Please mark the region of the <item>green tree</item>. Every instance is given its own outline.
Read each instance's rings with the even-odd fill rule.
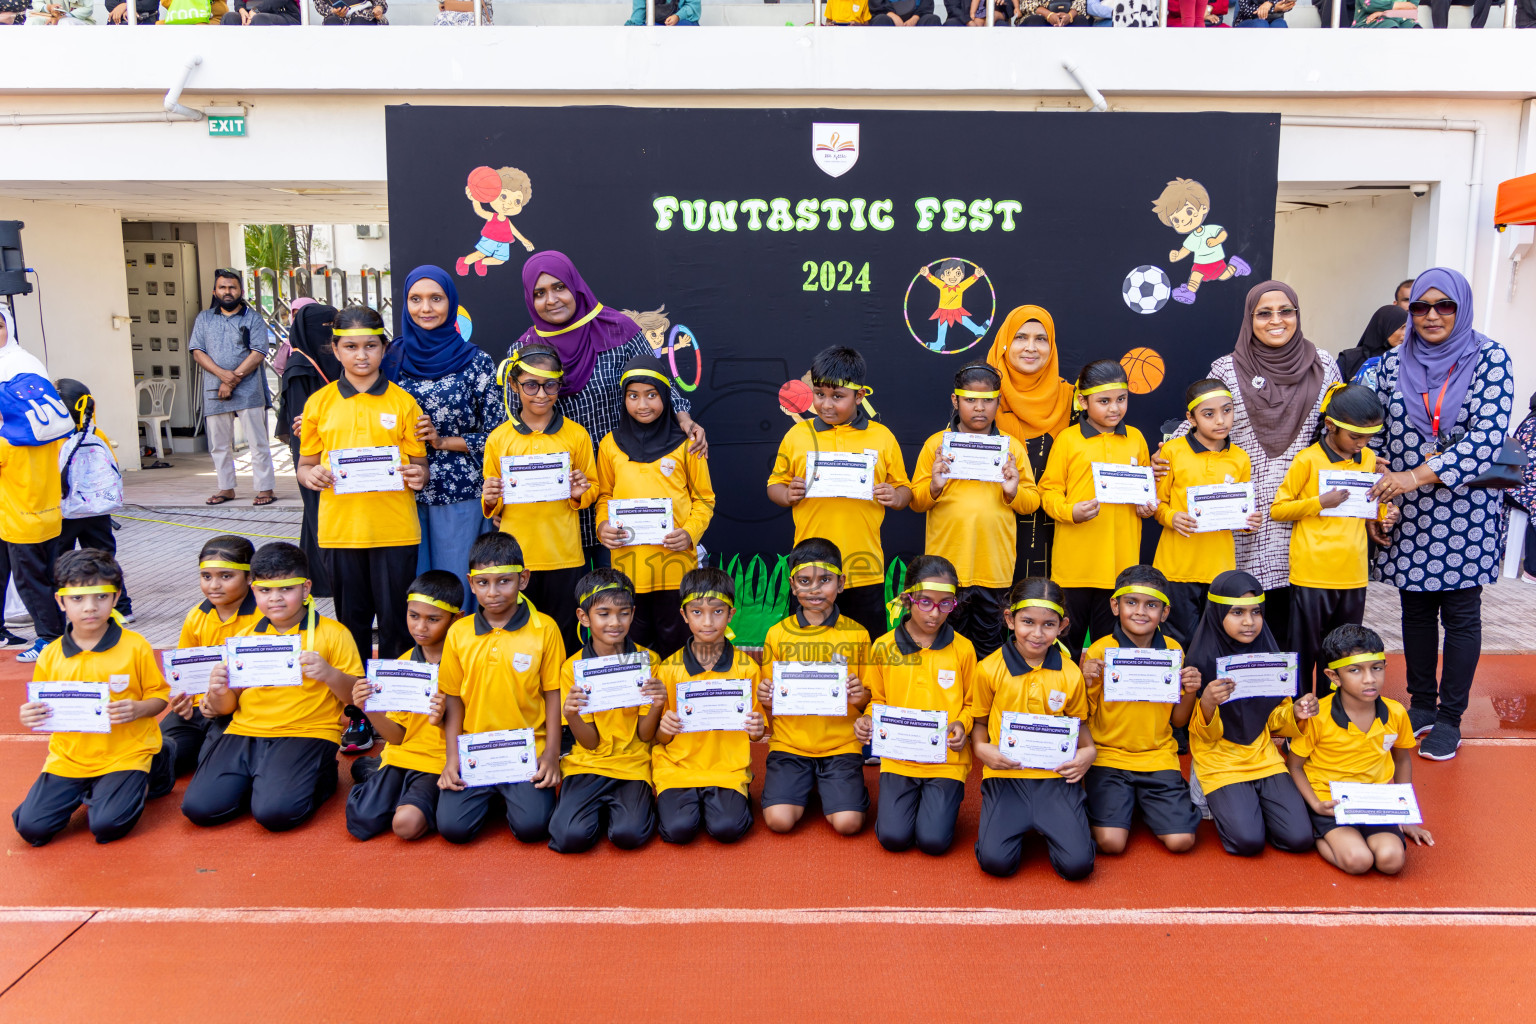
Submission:
[[[277,224],[246,225],[244,239],[246,263],[253,271],[257,268],[270,268],[280,275],[294,265],[292,232],[288,226]]]

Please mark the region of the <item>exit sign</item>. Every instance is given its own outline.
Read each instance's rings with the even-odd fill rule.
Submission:
[[[235,116],[209,116],[207,120],[209,136],[242,137],[246,136],[246,117],[242,114]]]

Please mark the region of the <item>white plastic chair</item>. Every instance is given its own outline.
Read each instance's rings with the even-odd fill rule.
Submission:
[[[147,412],[139,412],[137,418],[139,426],[145,429],[156,450],[157,458],[163,460],[170,446],[169,409],[174,400],[176,381],[164,378],[153,378],[137,383],[136,388],[136,398],[139,408],[143,405],[142,396],[148,396],[149,407]]]

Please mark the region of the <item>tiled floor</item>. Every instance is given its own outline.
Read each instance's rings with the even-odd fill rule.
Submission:
[[[125,498],[128,502],[159,507],[201,506],[218,488],[211,457],[204,453],[170,454],[166,459],[171,468],[126,473],[124,477]],[[299,507],[298,485],[294,475],[291,455],[287,445],[274,443],[271,448],[276,476],[277,506]],[[255,493],[250,468],[250,452],[248,446],[236,450],[236,500],[221,507],[249,506]]]

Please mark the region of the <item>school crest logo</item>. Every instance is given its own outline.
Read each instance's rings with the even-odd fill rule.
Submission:
[[[858,123],[813,123],[812,149],[813,159],[820,169],[835,179],[851,170],[858,160],[860,127]]]

